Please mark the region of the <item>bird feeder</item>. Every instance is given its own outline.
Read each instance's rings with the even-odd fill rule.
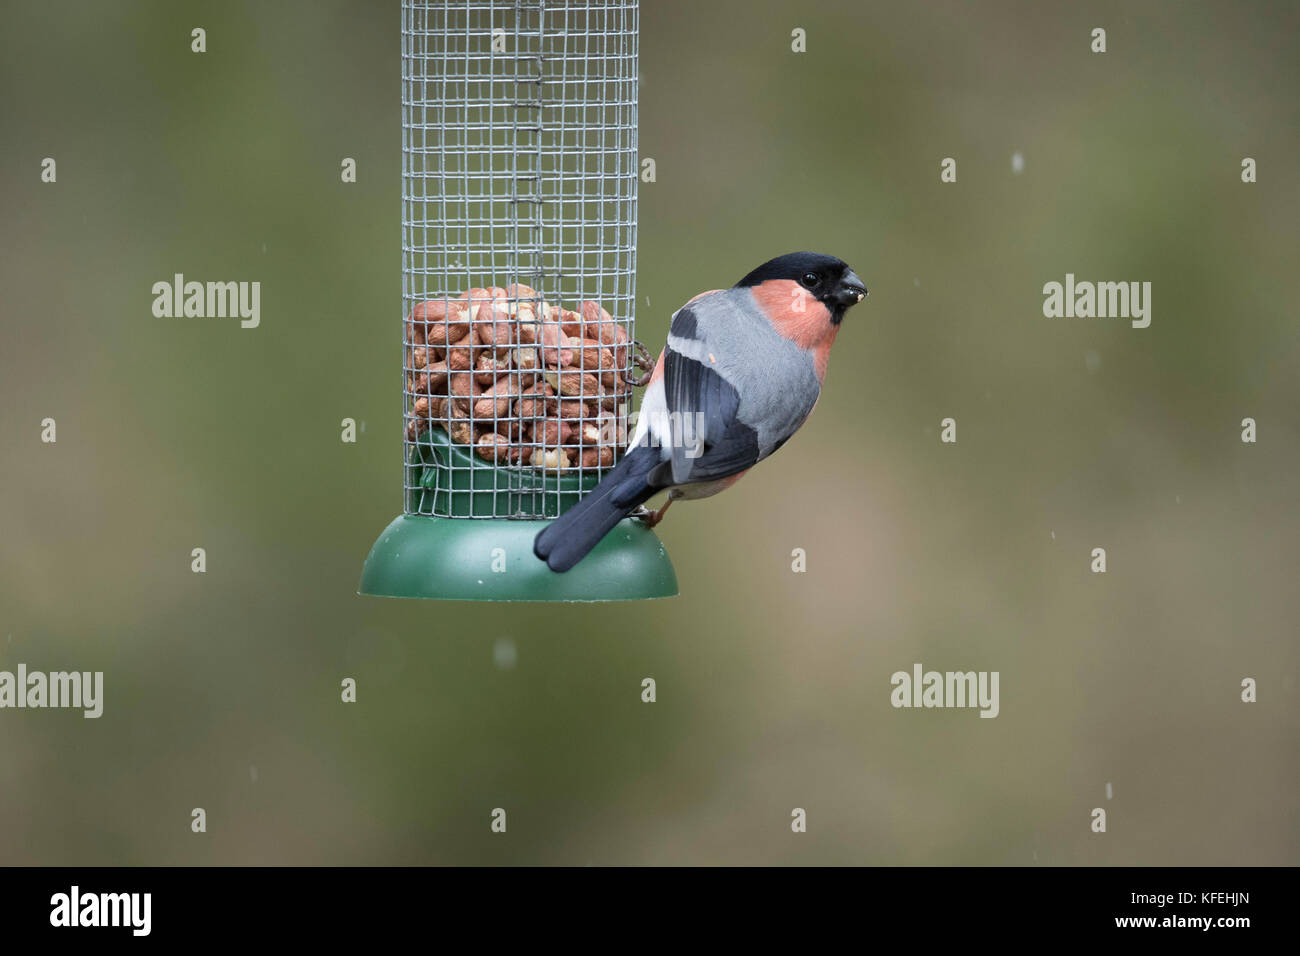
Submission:
[[[364,563],[359,592],[370,595],[471,600],[592,601],[663,597],[678,593],[673,567],[655,533],[634,518],[625,519],[575,568],[557,575],[532,553],[539,529],[594,488],[626,448],[634,378],[649,357],[634,342],[637,202],[638,0],[402,0],[402,249],[403,512],[382,532]]]

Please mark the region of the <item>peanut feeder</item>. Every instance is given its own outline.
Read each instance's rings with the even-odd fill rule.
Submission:
[[[381,533],[363,567],[360,593],[386,596],[489,600],[621,600],[675,595],[673,568],[654,533],[629,518],[574,570],[557,576],[531,553],[538,529],[586,494],[625,451],[634,396],[631,382],[646,365],[634,341],[637,185],[637,0],[402,0],[402,386],[403,512]]]

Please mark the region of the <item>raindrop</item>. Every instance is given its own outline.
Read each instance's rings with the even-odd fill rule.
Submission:
[[[506,670],[513,669],[517,661],[517,650],[514,641],[507,637],[497,638],[493,650],[494,662],[499,669]]]

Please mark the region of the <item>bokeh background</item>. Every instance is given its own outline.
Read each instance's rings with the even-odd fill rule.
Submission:
[[[0,711],[0,864],[1283,864],[1299,862],[1300,709],[1297,705],[1300,222],[1297,9],[1292,3],[645,2],[642,13],[641,153],[657,159],[658,182],[641,187],[638,336],[658,348],[675,307],[778,253],[808,247],[845,257],[873,291],[845,323],[817,415],[786,449],[722,498],[677,506],[660,529],[681,578],[680,598],[603,606],[467,605],[368,599],[355,594],[362,557],[401,504],[399,15],[396,3],[52,3],[7,2],[0,38],[0,668],[104,670],[105,711],[98,721],[65,711]],[[889,676],[920,661],[929,669],[1000,671],[1001,716],[891,708]],[[262,282],[262,324],[153,318],[150,286],[173,275]],[[1152,281],[1153,323],[1042,317],[1042,285],[1069,272],[1082,279]],[[364,424],[355,446],[338,440],[343,416]],[[489,833],[491,808],[508,809],[508,834]],[[1109,573],[1089,573],[1091,548],[1107,548]],[[359,182],[340,183],[341,157],[358,159]],[[957,419],[958,444],[939,443],[940,419]],[[1259,703],[1239,702],[1242,678],[1259,680]],[[191,548],[207,548],[208,573],[190,573]],[[1108,30],[1108,53],[1089,52],[1092,27]],[[940,160],[957,158],[958,182],[940,184]],[[58,184],[39,182],[44,156],[57,158]],[[191,808],[207,809],[208,833],[190,833]],[[192,27],[207,29],[208,53],[190,53]],[[1258,160],[1258,184],[1239,181],[1244,156]],[[1244,416],[1259,421],[1258,444],[1240,442]],[[808,810],[808,833],[790,832],[791,808]],[[57,445],[39,442],[44,417],[58,420]],[[658,681],[658,703],[640,702],[644,676]],[[808,53],[790,52],[792,28],[807,30]],[[339,702],[346,676],[358,680],[358,703]],[[1106,835],[1088,829],[1096,806],[1109,813]],[[791,573],[794,547],[807,549],[808,573]]]

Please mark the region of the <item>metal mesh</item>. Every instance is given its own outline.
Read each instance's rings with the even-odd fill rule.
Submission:
[[[473,517],[537,517],[559,513],[563,495],[576,496],[614,463],[626,437],[636,265],[638,0],[402,0],[404,468],[405,512]]]

